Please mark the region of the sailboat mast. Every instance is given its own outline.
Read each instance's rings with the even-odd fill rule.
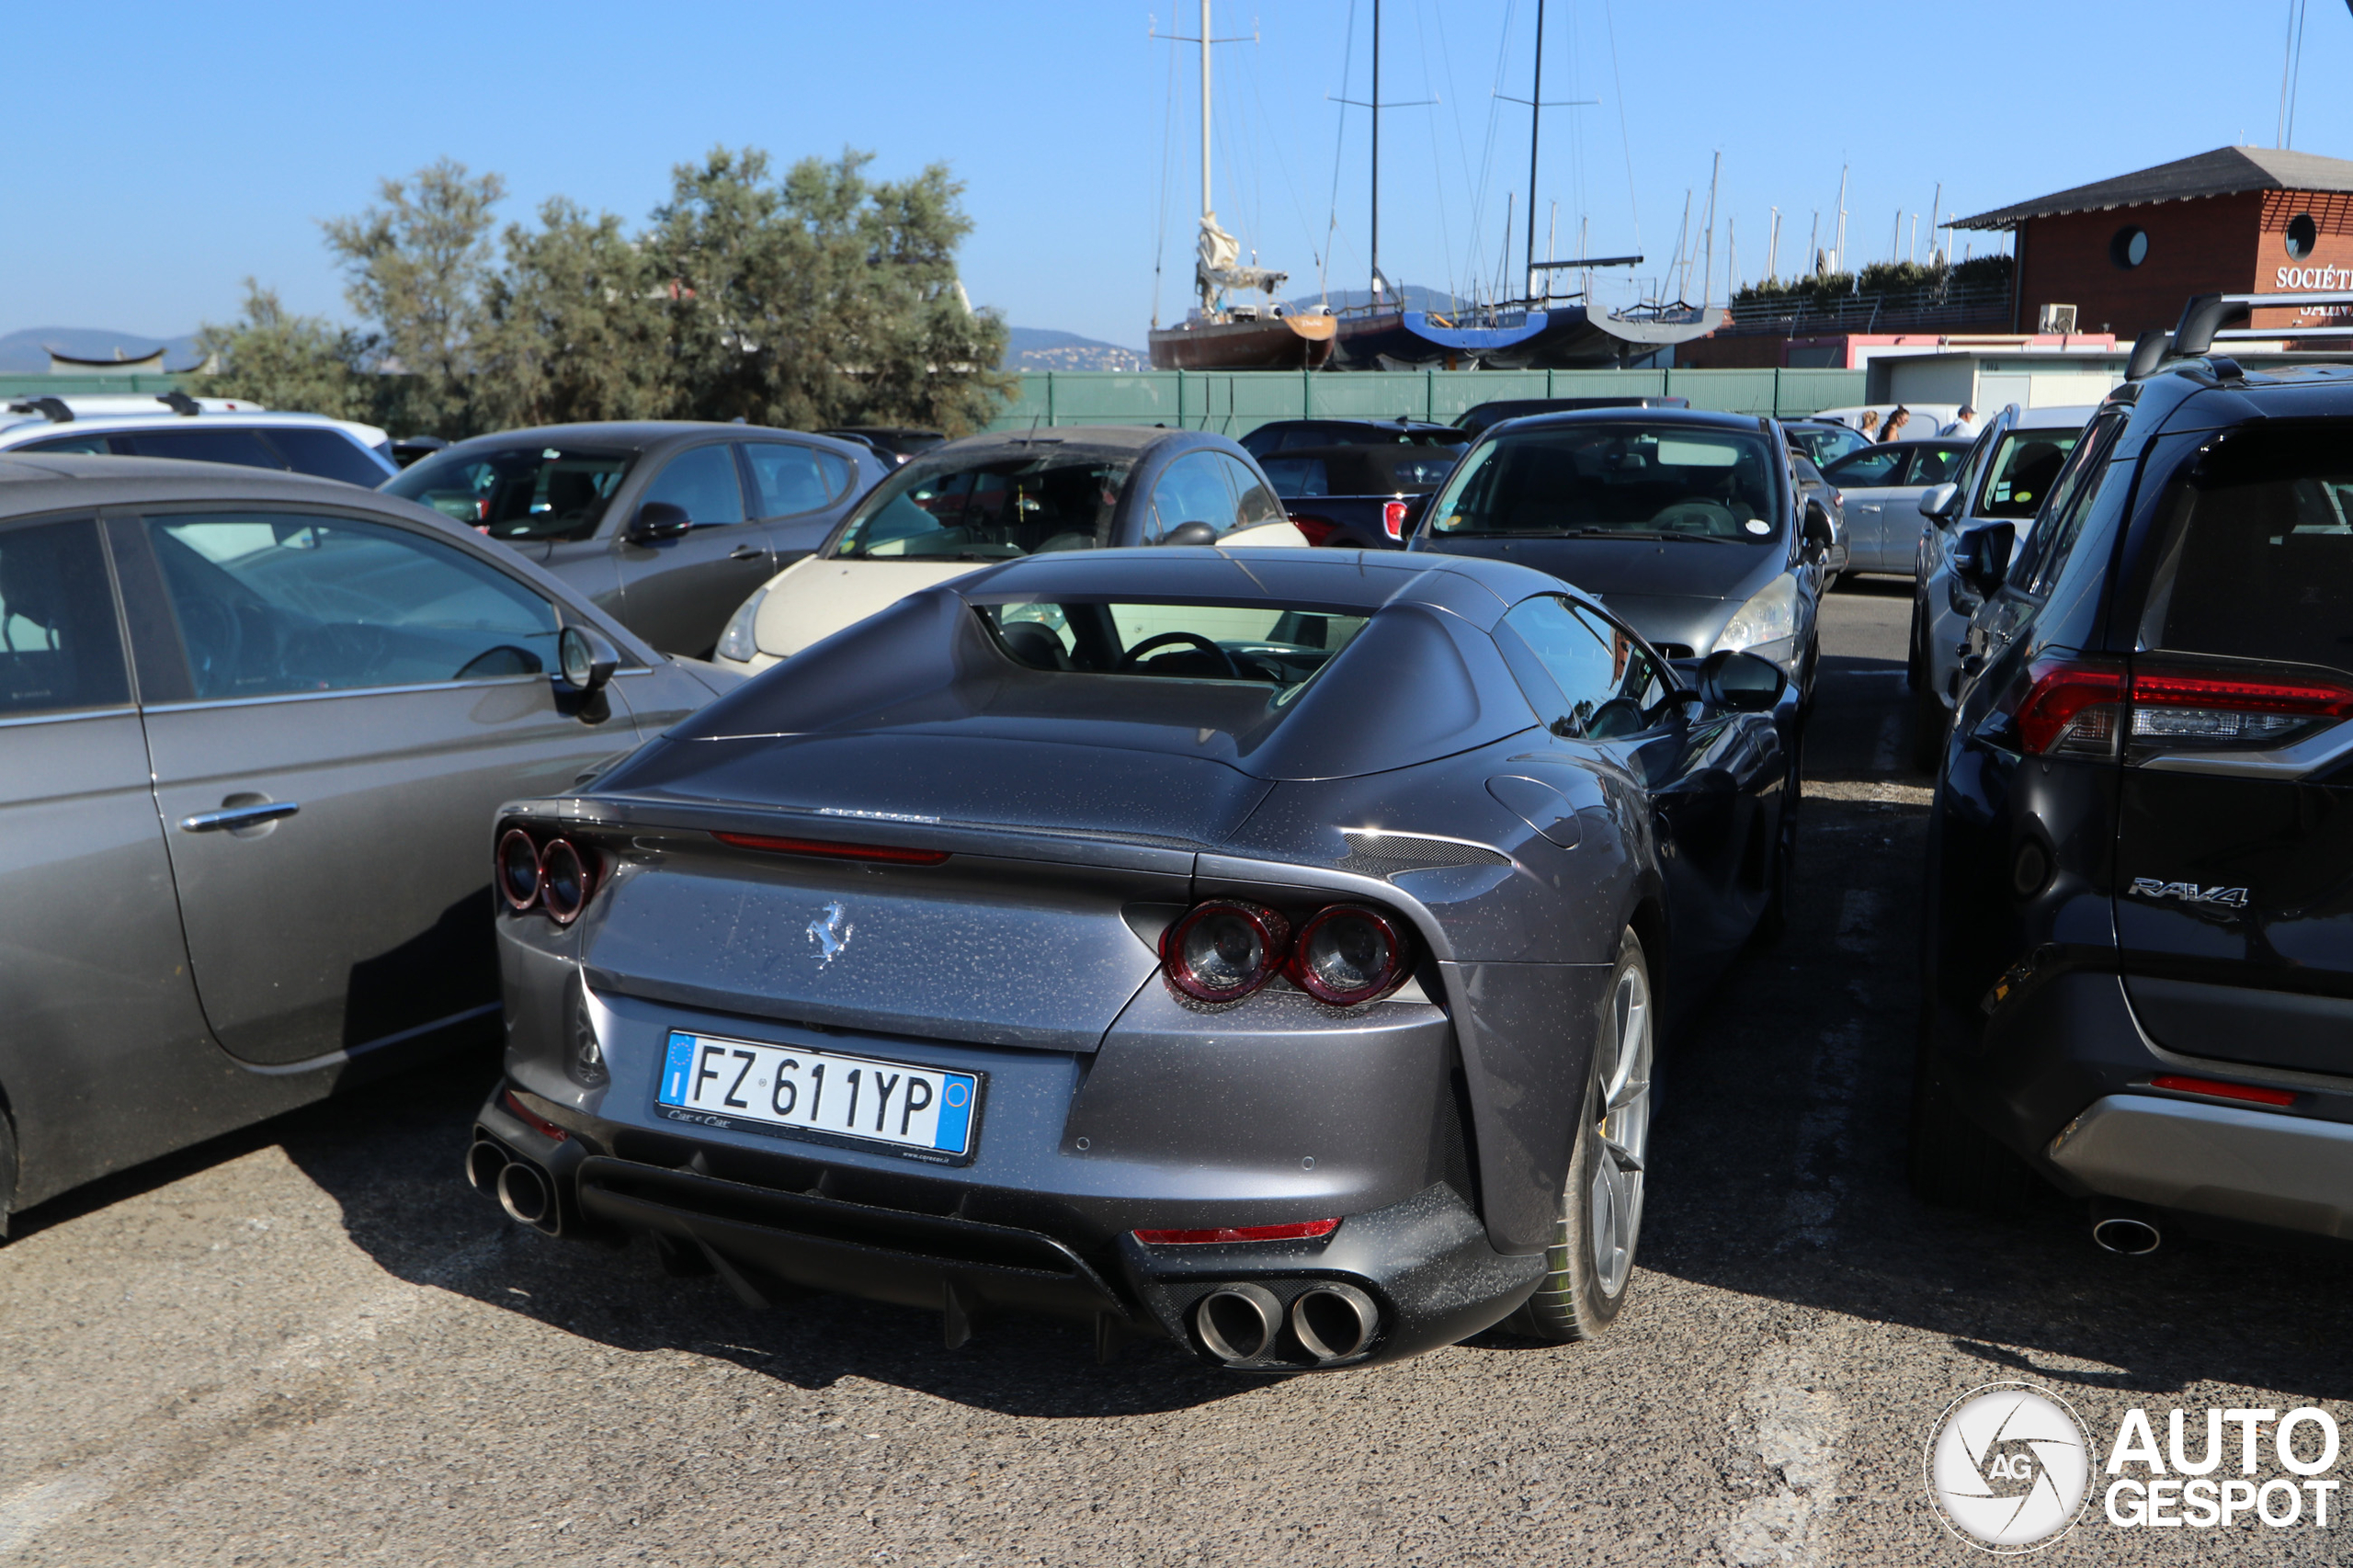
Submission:
[[[1382,292],[1378,258],[1379,238],[1379,155],[1381,96],[1380,85],[1381,34],[1381,0],[1372,0],[1371,17],[1370,165],[1370,247],[1371,271],[1370,290],[1374,303],[1381,300]]]
[[[1530,95],[1531,124],[1529,192],[1530,204],[1527,250],[1526,291],[1529,299],[1535,295],[1534,243],[1533,215],[1536,199],[1541,101],[1541,61],[1544,17],[1544,0],[1537,0],[1534,66]]]
[[[1200,154],[1201,215],[1204,226],[1211,222],[1213,211],[1211,191],[1211,0],[1200,0],[1199,30],[1200,123],[1201,143]],[[1199,279],[1203,315],[1211,313],[1214,295],[1206,273]]]

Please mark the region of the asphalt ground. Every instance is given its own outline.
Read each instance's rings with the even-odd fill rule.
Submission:
[[[2189,1409],[2195,1449],[2207,1406],[2274,1409],[2353,1399],[2353,1272],[2340,1255],[2264,1252],[2186,1237],[2138,1260],[2096,1251],[2079,1213],[2054,1199],[2013,1221],[1925,1209],[1903,1185],[1926,780],[1899,774],[1906,586],[1863,584],[1830,597],[1792,928],[1779,947],[1746,957],[1667,1058],[1635,1296],[1604,1341],[1561,1348],[1495,1334],[1396,1367],[1267,1382],[1208,1371],[1168,1346],[1137,1345],[1099,1367],[1080,1327],[997,1322],[950,1353],[934,1316],[820,1297],[748,1312],[715,1280],[665,1278],[644,1245],[618,1253],[552,1242],[506,1222],[459,1176],[468,1125],[494,1064],[457,1061],[218,1142],[28,1212],[0,1256],[0,1563],[1955,1563],[1980,1561],[1933,1516],[1922,1486],[1923,1443],[1947,1403],[1977,1384],[2023,1379],[2063,1394],[2104,1449],[2128,1408]],[[2120,1528],[2104,1522],[2097,1486],[2088,1514],[2042,1562],[2341,1561],[2335,1528]]]

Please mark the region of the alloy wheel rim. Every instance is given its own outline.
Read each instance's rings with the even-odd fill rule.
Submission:
[[[1653,1052],[1651,1013],[1646,983],[1641,969],[1629,969],[1620,976],[1611,1000],[1608,1062],[1603,1080],[1602,1113],[1596,1129],[1599,1147],[1589,1190],[1589,1232],[1593,1266],[1603,1294],[1616,1296],[1629,1276],[1642,1218],[1648,1135],[1650,1131]]]

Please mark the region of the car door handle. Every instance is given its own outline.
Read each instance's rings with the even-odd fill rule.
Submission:
[[[740,544],[729,552],[729,560],[749,560],[762,556],[767,553],[762,548],[746,544]]]
[[[195,814],[182,819],[178,825],[183,832],[200,833],[236,829],[288,818],[299,812],[301,805],[294,801],[271,801],[225,808],[218,811]]]

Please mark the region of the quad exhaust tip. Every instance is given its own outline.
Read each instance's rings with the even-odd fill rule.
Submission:
[[[1230,1364],[1254,1360],[1271,1349],[1285,1320],[1281,1301],[1267,1288],[1250,1282],[1222,1286],[1202,1297],[1193,1311],[1194,1327],[1205,1347],[1218,1358]]]
[[[514,1161],[506,1165],[497,1177],[495,1191],[501,1206],[512,1219],[533,1227],[553,1230],[553,1195],[548,1180],[535,1166],[521,1161]]]
[[[494,1198],[510,1219],[554,1236],[563,1233],[554,1182],[538,1164],[518,1157],[496,1140],[482,1136],[470,1147],[464,1163],[469,1184]]]
[[[470,1184],[478,1190],[495,1196],[499,1176],[509,1162],[510,1157],[506,1149],[487,1138],[476,1140],[466,1155],[466,1173]]]
[[[1322,1364],[1352,1358],[1365,1349],[1377,1332],[1380,1317],[1378,1307],[1365,1291],[1344,1282],[1320,1283],[1299,1295],[1290,1307],[1290,1321],[1292,1332],[1302,1346]]]
[[[1368,1292],[1344,1281],[1318,1280],[1306,1284],[1286,1309],[1280,1298],[1266,1286],[1246,1281],[1217,1286],[1200,1298],[1192,1308],[1190,1322],[1201,1346],[1219,1361],[1236,1367],[1265,1362],[1270,1356],[1293,1364],[1301,1350],[1318,1366],[1329,1366],[1358,1357],[1370,1346],[1381,1326],[1381,1309]],[[1287,1326],[1296,1348],[1287,1348],[1282,1338]]]

